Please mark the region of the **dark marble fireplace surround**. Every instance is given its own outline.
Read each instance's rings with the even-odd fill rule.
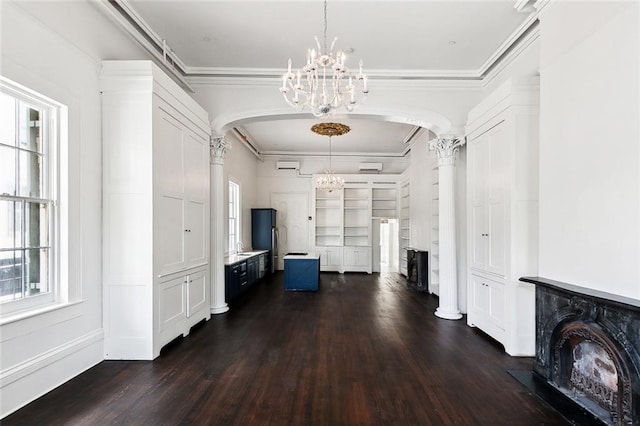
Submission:
[[[604,424],[617,425],[640,425],[640,301],[539,277],[525,277],[520,280],[536,285],[536,353],[533,373]]]

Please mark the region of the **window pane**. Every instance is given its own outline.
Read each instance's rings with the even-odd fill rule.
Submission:
[[[0,194],[16,195],[16,150],[10,147],[0,146]]]
[[[20,148],[38,152],[42,152],[41,141],[40,112],[37,110],[21,102],[19,110],[20,110],[19,145]]]
[[[21,216],[20,209],[21,203],[12,201],[0,200],[0,249],[7,248],[16,248],[21,246],[20,229],[21,231]]]
[[[25,226],[25,247],[45,247],[49,246],[48,241],[48,212],[46,204],[28,202],[26,203]]]
[[[24,151],[19,151],[19,195],[21,196],[38,198],[43,196],[42,185],[42,162],[43,158],[41,155]]]
[[[33,295],[47,292],[49,291],[48,278],[48,249],[34,249],[30,250],[26,250],[25,281],[26,291],[28,295]]]
[[[14,251],[0,252],[0,302],[24,298],[24,294],[22,290],[22,277],[21,273],[22,267],[22,251],[18,250]]]
[[[14,98],[3,93],[0,93],[0,143],[12,146],[15,146],[16,140],[15,131],[16,121],[16,102]]]

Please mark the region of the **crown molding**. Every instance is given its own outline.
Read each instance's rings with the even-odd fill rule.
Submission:
[[[406,79],[427,80],[460,79],[464,80],[473,79],[482,79],[481,70],[453,69],[455,70],[403,69],[367,69],[367,76],[371,79]],[[275,78],[281,80],[284,68],[241,68],[219,67],[184,67],[185,76],[194,77],[226,77],[231,78],[242,77],[265,78]]]
[[[190,90],[194,91],[187,83],[203,85],[235,85],[254,86],[270,84],[274,81],[280,81],[284,69],[277,68],[194,67],[186,65],[176,53],[171,50],[167,40],[161,38],[153,29],[135,10],[127,0],[99,0],[102,11],[106,13],[128,32],[131,37],[139,43],[178,80]],[[488,74],[498,67],[510,52],[537,22],[538,16],[550,0],[536,0],[533,5],[534,11],[529,13],[528,17],[489,57],[479,69],[446,70],[384,69],[367,70],[370,84],[382,87],[400,88],[404,87],[417,88],[481,88],[486,85],[485,80]],[[515,7],[524,12],[531,0],[517,0]],[[170,62],[180,70],[175,70],[166,62]]]
[[[530,13],[526,20],[502,43],[479,69],[479,73],[483,79],[488,71],[497,65],[503,56],[509,52],[518,42],[523,35],[533,26],[537,24],[538,12],[536,11]]]
[[[528,31],[518,40],[512,45],[510,49],[493,68],[489,70],[482,81],[482,87],[485,87],[492,83],[495,78],[510,64],[534,42],[539,39],[540,34],[539,21],[536,20],[535,25],[531,26]]]
[[[378,152],[342,152],[338,154],[332,151],[332,159],[340,158],[352,160],[354,158],[360,158],[364,157],[371,158],[378,158],[401,159],[407,154],[404,152],[386,152],[382,153]],[[312,159],[325,159],[329,156],[328,152],[311,152],[289,151],[266,151],[261,153],[263,159],[272,159],[278,157],[294,157]]]
[[[418,88],[437,89],[479,89],[483,87],[483,83],[482,79],[454,79],[444,78],[440,80],[436,79],[414,79],[400,78],[396,79],[388,78],[369,78],[368,85],[373,88],[403,88],[414,89]],[[185,81],[194,86],[251,86],[276,87],[281,84],[281,77],[245,74],[236,76],[189,76],[185,77]]]

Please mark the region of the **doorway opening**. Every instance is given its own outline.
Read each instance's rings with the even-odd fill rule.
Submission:
[[[373,220],[373,262],[372,266],[373,272],[387,273],[390,272],[399,272],[399,234],[398,219],[393,219],[378,218]]]

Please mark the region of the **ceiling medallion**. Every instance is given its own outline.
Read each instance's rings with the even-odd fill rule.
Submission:
[[[305,106],[309,108],[312,114],[317,117],[325,117],[335,110],[342,107],[349,113],[360,103],[364,102],[368,93],[367,84],[367,77],[363,72],[363,61],[359,63],[359,73],[353,77],[345,63],[346,56],[344,52],[339,50],[334,54],[333,50],[337,39],[336,37],[328,50],[327,47],[327,1],[324,0],[324,35],[322,48],[316,35],[315,39],[317,48],[307,50],[306,65],[296,72],[292,72],[292,60],[288,59],[288,70],[282,77],[282,86],[280,90],[286,102],[299,111],[303,110]],[[344,84],[343,78],[348,79],[348,83]],[[357,90],[361,99],[357,100]]]
[[[338,136],[346,134],[350,131],[350,127],[341,123],[325,122],[323,123],[319,123],[312,126],[311,129],[314,133],[325,136]]]
[[[315,185],[316,189],[323,190],[330,192],[343,189],[344,185],[344,178],[335,175],[331,167],[331,138],[334,136],[340,136],[350,132],[350,127],[341,123],[334,123],[328,122],[326,123],[319,123],[312,126],[311,130],[315,133],[320,135],[329,137],[329,168],[316,180]]]

